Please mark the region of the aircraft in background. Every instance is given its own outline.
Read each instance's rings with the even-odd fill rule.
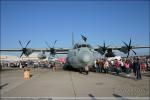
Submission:
[[[37,55],[38,59],[42,59],[40,60],[45,59],[46,59],[46,55],[44,51],[41,50],[41,51],[42,52]]]
[[[7,50],[0,50],[1,51],[22,51],[20,58],[24,53],[24,55],[29,56],[31,53],[36,52],[42,52],[40,56],[42,57],[45,53],[46,52],[50,52],[50,56],[55,57],[56,54],[67,54],[66,63],[69,67],[70,68],[72,68],[70,67],[79,69],[83,68],[84,70],[85,66],[89,66],[89,67],[93,65],[94,63],[95,58],[94,55],[95,51],[101,53],[99,54],[104,55],[105,53],[105,57],[115,57],[115,54],[111,51],[114,50],[118,50],[128,55],[126,56],[129,57],[130,50],[131,51],[133,51],[135,55],[136,54],[134,50],[132,49],[146,48],[150,48],[150,46],[140,47],[136,47],[131,45],[131,38],[129,44],[122,42],[126,45],[121,47],[116,47],[112,48],[108,46],[105,45],[105,41],[103,46],[99,46],[98,44],[98,48],[92,48],[92,46],[91,45],[87,43],[87,37],[81,35],[83,42],[74,44],[74,40],[73,35],[72,33],[72,48],[54,48],[54,46],[57,40],[55,40],[53,47],[49,47],[51,46],[47,44],[49,43],[46,43],[49,48],[50,49],[35,49],[27,48],[27,47],[30,42],[29,40],[25,47],[24,48],[19,40],[19,42],[22,48],[23,49]]]

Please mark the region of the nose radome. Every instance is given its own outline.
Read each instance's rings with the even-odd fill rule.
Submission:
[[[86,54],[84,57],[83,55],[82,61],[85,62],[89,62],[90,60],[90,56],[89,55],[87,56]]]
[[[82,54],[81,54],[80,58],[82,62],[86,63],[90,61],[91,59],[91,57],[89,53],[84,53]]]

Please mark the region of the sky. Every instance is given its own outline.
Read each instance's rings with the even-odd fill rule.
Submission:
[[[95,48],[98,44],[103,46],[103,41],[105,41],[107,45],[111,45],[111,47],[119,46],[123,46],[122,40],[128,43],[130,38],[132,39],[132,45],[137,46],[149,46],[149,1],[137,1],[129,1],[131,0],[123,1],[116,0],[112,1],[100,1],[94,0],[96,1],[85,0],[71,1],[67,0],[61,1],[60,0],[54,1],[49,1],[45,0],[45,1],[40,0],[34,1],[35,0],[27,1],[7,1],[3,0],[1,3],[1,49],[10,49],[21,48],[18,42],[20,40],[24,46],[25,46],[28,41],[31,40],[31,43],[27,46],[30,48],[47,48],[45,41],[49,42],[51,46],[55,40],[57,40],[56,47],[64,48],[68,48],[72,46],[72,41],[71,34],[74,33],[74,37],[76,42],[81,41],[81,34],[86,36],[88,39],[87,41]],[[150,50],[146,49],[136,50],[138,54],[148,54]]]

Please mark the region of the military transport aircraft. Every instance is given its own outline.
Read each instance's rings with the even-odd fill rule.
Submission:
[[[92,48],[92,46],[91,45],[87,43],[87,37],[86,37],[82,35],[81,36],[83,40],[83,42],[81,43],[74,43],[73,34],[72,37],[72,47],[71,49],[67,48],[54,48],[54,46],[57,40],[54,43],[53,47],[50,47],[46,41],[46,43],[49,48],[50,49],[35,49],[27,48],[27,47],[30,42],[29,40],[25,47],[23,47],[21,42],[19,41],[20,46],[21,44],[22,49],[6,50],[0,50],[1,51],[22,51],[20,58],[24,53],[25,56],[29,56],[31,53],[36,52],[43,52],[38,56],[43,57],[45,57],[45,52],[50,52],[51,57],[52,56],[55,56],[55,54],[67,54],[66,63],[71,67],[79,69],[83,68],[84,70],[85,66],[92,66],[94,63],[94,54],[95,52],[99,52],[102,55],[106,54],[105,55],[105,57],[113,57],[116,55],[111,51],[114,50],[118,50],[128,55],[127,56],[128,58],[130,51],[133,51],[135,55],[137,53],[132,49],[146,48],[150,48],[150,46],[138,47],[132,46],[131,43],[131,38],[129,44],[122,42],[126,45],[125,46],[114,48],[110,47],[105,45],[105,41],[103,46],[99,46],[99,44],[97,48]]]

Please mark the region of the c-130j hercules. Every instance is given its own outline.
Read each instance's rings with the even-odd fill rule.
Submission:
[[[104,46],[99,46],[99,44],[97,48],[92,48],[87,42],[87,37],[86,37],[82,35],[81,36],[83,40],[83,42],[81,43],[75,43],[74,45],[73,33],[72,36],[72,47],[71,49],[67,48],[54,48],[54,46],[57,40],[54,43],[53,47],[51,47],[46,43],[48,45],[49,49],[35,49],[27,48],[27,46],[30,42],[29,40],[25,47],[24,48],[19,40],[19,42],[22,47],[22,49],[0,50],[0,52],[5,51],[11,52],[14,51],[22,51],[20,58],[24,53],[25,56],[29,56],[31,53],[36,52],[42,52],[40,56],[45,58],[45,52],[50,52],[50,56],[55,56],[55,54],[67,54],[66,63],[70,67],[79,69],[83,69],[86,67],[84,66],[89,66],[89,67],[93,65],[94,63],[95,58],[94,55],[95,52],[99,52],[102,55],[106,54],[105,55],[105,57],[113,57],[116,55],[111,51],[114,50],[118,50],[128,55],[127,56],[128,58],[130,51],[133,51],[136,56],[136,52],[132,49],[146,48],[150,48],[150,46],[144,46],[136,47],[131,45],[131,38],[129,44],[122,42],[126,45],[125,46],[117,47],[113,48],[105,45],[105,41],[103,45]]]

